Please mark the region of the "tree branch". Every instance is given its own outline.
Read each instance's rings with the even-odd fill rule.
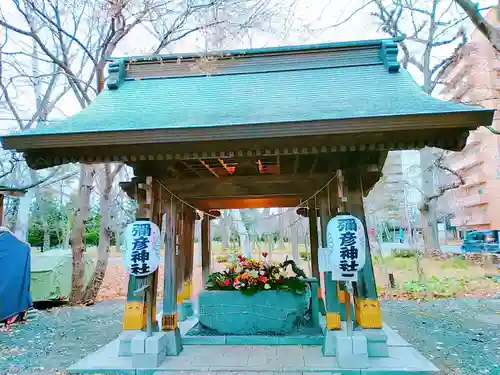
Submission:
[[[500,31],[493,25],[488,22],[481,14],[477,5],[469,0],[455,0],[458,5],[462,8],[475,26],[490,42],[494,49],[500,52]]]

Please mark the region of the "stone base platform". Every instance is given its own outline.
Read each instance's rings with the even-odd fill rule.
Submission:
[[[222,334],[202,336],[204,335],[188,335],[189,331],[198,324],[198,319],[194,316],[182,322],[179,326],[182,337],[183,345],[271,345],[321,345],[323,342],[323,331],[320,326],[315,330],[309,330],[309,333],[302,333],[296,332],[285,335],[226,335]]]
[[[79,374],[119,374],[142,375],[189,375],[193,374],[208,375],[282,375],[315,374],[327,375],[405,375],[410,374],[427,375],[434,374],[439,371],[434,365],[425,358],[414,348],[389,327],[383,327],[388,337],[389,357],[383,358],[369,358],[369,367],[365,369],[343,369],[339,368],[335,357],[325,357],[322,353],[322,347],[318,345],[297,345],[293,346],[269,345],[254,346],[250,345],[188,345],[178,356],[168,357],[158,366],[138,369],[133,367],[131,357],[118,357],[119,339],[113,341],[96,352],[89,355],[68,369],[68,373]]]

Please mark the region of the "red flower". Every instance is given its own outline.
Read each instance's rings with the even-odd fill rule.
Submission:
[[[219,287],[220,286],[221,286],[225,285],[221,282],[218,282]]]
[[[225,287],[226,286],[229,286],[231,283],[232,282],[228,279],[227,278],[224,282]]]
[[[263,252],[262,255],[264,258],[267,258],[268,254],[268,252]]]
[[[267,277],[263,276],[259,276],[258,279],[259,281],[265,284],[269,279]]]
[[[247,259],[243,256],[241,255],[239,256],[238,257],[239,261],[242,262],[246,260]]]

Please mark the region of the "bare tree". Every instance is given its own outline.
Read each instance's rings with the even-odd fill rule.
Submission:
[[[249,1],[239,0],[214,0],[204,3],[188,0],[137,1],[109,0],[11,0],[10,4],[13,14],[0,12],[0,25],[11,33],[16,35],[22,43],[16,44],[20,49],[12,53],[25,56],[53,69],[45,75],[50,78],[56,75],[63,78],[72,96],[79,105],[80,109],[85,109],[104,88],[106,64],[112,55],[127,37],[137,36],[142,27],[154,32],[157,40],[151,41],[151,47],[147,50],[156,53],[164,51],[173,43],[216,24],[199,23],[202,14],[216,6],[233,7]],[[83,260],[85,220],[88,218],[94,174],[111,174],[103,179],[108,180],[115,175],[111,169],[81,164],[78,201],[75,208],[75,218],[70,238],[73,256],[73,285],[70,299],[74,304],[83,302],[84,294],[91,297],[95,292],[95,288],[84,293],[83,286],[84,264]],[[105,206],[100,215],[109,215],[108,202],[101,196],[101,203]],[[23,47],[27,44],[36,46],[37,56]],[[96,281],[104,274],[105,270],[96,270]],[[104,238],[101,249],[109,248]],[[217,19],[217,25],[230,21]],[[105,267],[105,262],[98,262],[99,268]],[[109,218],[100,217],[103,222],[109,222]],[[251,19],[244,26],[250,27]],[[46,109],[46,103],[40,107]]]
[[[454,0],[441,1],[437,0],[428,1],[416,0],[374,0],[378,10],[372,14],[379,19],[380,29],[394,37],[403,35],[407,38],[400,43],[403,54],[401,62],[404,67],[410,69],[415,69],[423,82],[422,88],[429,96],[442,81],[443,77],[449,69],[460,61],[464,54],[463,46],[467,43],[467,35],[462,24],[464,17],[454,7]],[[442,164],[435,162],[436,158],[428,147],[420,151],[420,157],[422,173],[422,201],[420,205],[421,220],[425,249],[439,249],[439,241],[437,227],[437,215],[436,211],[437,199],[443,195],[442,188],[449,190],[455,185],[435,188],[434,179],[435,170],[442,170]]]
[[[99,209],[101,219],[100,221],[99,242],[97,250],[97,262],[96,267],[88,284],[85,290],[82,302],[86,304],[90,304],[94,302],[103,281],[107,267],[109,257],[111,240],[113,233],[113,224],[111,221],[111,207],[110,207],[113,182],[123,166],[123,164],[119,164],[112,168],[109,164],[105,164],[102,168],[97,168],[99,181],[97,189],[100,195]]]
[[[493,48],[500,52],[500,30],[496,26],[498,25],[493,25],[486,20],[481,13],[481,9],[482,10],[477,2],[473,2],[469,0],[454,0],[463,10],[467,16],[470,20],[475,26],[490,42]],[[497,12],[500,7],[500,0],[497,6]]]

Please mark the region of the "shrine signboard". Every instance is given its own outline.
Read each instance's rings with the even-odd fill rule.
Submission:
[[[330,219],[327,226],[327,247],[320,249],[319,260],[320,272],[332,272],[332,279],[342,281],[357,281],[357,274],[363,268],[366,258],[366,246],[365,229],[362,223],[357,217],[347,214],[341,214]]]
[[[146,276],[154,272],[158,267],[160,263],[160,230],[157,225],[150,221],[145,220],[143,221],[138,220],[128,225],[125,232],[125,262],[126,268],[130,275],[138,277]]]

